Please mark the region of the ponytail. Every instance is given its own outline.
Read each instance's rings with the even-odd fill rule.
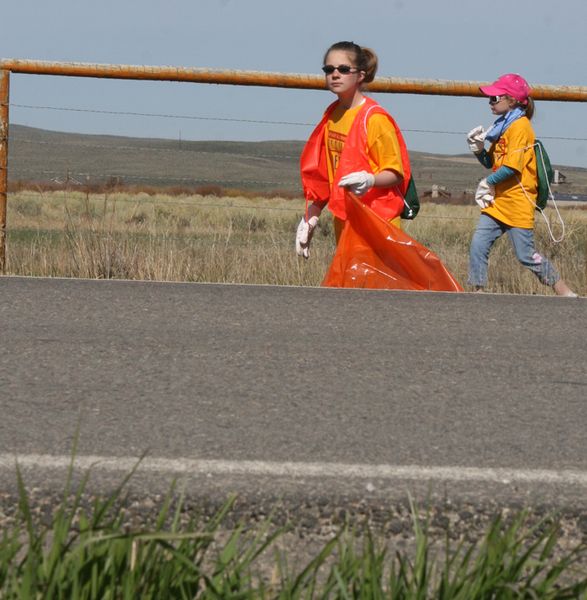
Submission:
[[[362,60],[359,66],[360,70],[364,71],[365,75],[364,82],[369,83],[373,81],[378,67],[378,59],[376,54],[371,48],[363,47],[361,48]]]
[[[534,101],[531,97],[527,97],[527,103],[524,107],[522,104],[522,108],[525,108],[525,116],[530,120],[532,119],[535,113],[535,105]]]

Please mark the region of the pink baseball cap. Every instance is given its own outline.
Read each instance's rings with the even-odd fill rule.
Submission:
[[[513,73],[500,76],[495,82],[487,86],[480,86],[481,92],[487,96],[509,95],[518,101],[523,104],[527,104],[528,98],[531,92],[530,86],[520,75]]]

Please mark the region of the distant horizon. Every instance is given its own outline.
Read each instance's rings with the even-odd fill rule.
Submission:
[[[303,145],[306,140],[293,138],[248,140],[228,139],[218,139],[204,138],[200,139],[188,138],[180,138],[156,136],[125,135],[113,133],[102,133],[82,131],[70,131],[62,129],[56,129],[40,127],[14,122],[10,122],[10,127],[14,126],[41,132],[65,135],[74,135],[94,137],[107,137],[134,140],[146,140],[161,141],[181,143],[215,143],[219,144],[226,143],[243,144],[284,143],[294,143]],[[474,157],[468,152],[455,153],[439,152],[434,152],[423,150],[414,150],[407,148],[410,154],[425,156],[437,156],[441,157],[471,159],[469,162],[474,163]],[[552,165],[570,170],[587,171],[587,167],[583,167],[556,162]],[[10,157],[10,137],[8,141],[9,147],[8,151]]]

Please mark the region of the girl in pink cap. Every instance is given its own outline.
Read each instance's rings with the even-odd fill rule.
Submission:
[[[488,258],[491,248],[498,238],[507,233],[520,263],[531,270],[543,284],[551,286],[557,295],[572,297],[577,296],[560,277],[552,263],[536,251],[534,244],[534,217],[537,193],[537,170],[535,150],[535,135],[530,121],[534,113],[534,104],[529,85],[520,75],[512,73],[503,75],[490,85],[480,87],[481,92],[488,97],[492,113],[499,117],[487,132],[481,125],[473,129],[467,135],[468,145],[483,166],[493,170],[492,174],[481,180],[476,191],[475,200],[483,210],[471,242],[468,283],[479,291],[486,287]],[[490,145],[487,151],[484,146],[486,140]]]

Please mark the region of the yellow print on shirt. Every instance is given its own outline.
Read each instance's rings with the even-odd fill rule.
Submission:
[[[335,172],[338,167],[340,156],[344,147],[347,135],[332,131],[328,131],[328,151],[330,156],[332,168]]]

